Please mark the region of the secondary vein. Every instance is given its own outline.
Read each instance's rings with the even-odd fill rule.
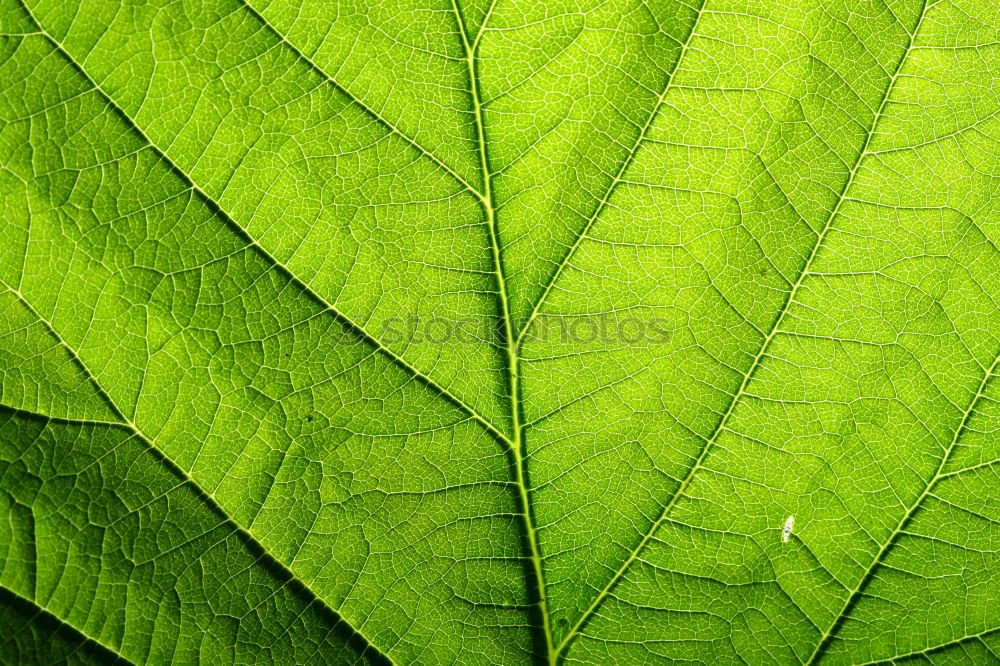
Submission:
[[[783,305],[756,355],[712,432],[706,440],[693,464],[663,507],[659,515],[608,582],[601,590],[558,647],[560,653],[567,649],[633,563],[638,559],[639,554],[651,540],[683,495],[727,425],[751,380],[774,340],[780,332],[782,323],[796,297],[837,217],[862,163],[881,117],[918,32],[927,8],[925,3],[908,42],[896,65],[861,147],[835,203],[826,219],[796,280],[786,297]]]
[[[119,660],[127,664],[135,664],[135,662],[129,659],[98,639],[88,635],[47,608],[39,602],[24,596],[5,586],[0,585],[0,592],[4,592],[15,599],[36,609],[39,614],[43,614],[80,637],[86,642],[94,645],[111,660]]]
[[[979,404],[984,397],[989,383],[1000,366],[1000,353],[986,372],[978,388],[963,413],[961,421],[954,433],[952,439],[941,458],[933,476],[928,480],[923,490],[906,511],[895,528],[884,542],[835,617],[823,632],[806,664],[813,664],[825,653],[847,615],[863,594],[874,577],[874,573],[894,546],[898,538],[913,518],[925,499],[931,494],[938,482],[950,475],[943,472],[957,446]]]
[[[361,325],[353,321],[310,287],[285,265],[265,249],[214,199],[209,195],[158,146],[142,129],[66,50],[61,43],[45,30],[22,0],[18,0],[24,9],[39,28],[40,33],[101,96],[112,110],[127,123],[130,127],[182,181],[251,247],[304,294],[332,315],[360,339],[370,344],[420,382],[463,411],[482,426],[501,443],[509,442],[508,437],[470,405],[387,347]]]
[[[478,199],[482,199],[484,194],[473,186],[454,169],[392,123],[387,120],[333,78],[312,59],[306,55],[272,24],[247,0],[239,0],[251,15],[261,23],[270,32],[315,72],[325,79],[353,103],[390,131],[433,162]]]
[[[607,188],[602,198],[580,232],[557,266],[556,270],[548,281],[543,292],[533,306],[528,318],[517,333],[517,339],[519,344],[527,333],[556,282],[569,263],[584,239],[609,204],[610,200],[618,185],[622,183],[628,169],[634,161],[664,103],[680,63],[687,51],[700,19],[707,0],[703,0],[674,64],[667,76],[662,90],[631,148]]]
[[[211,511],[232,527],[240,538],[259,549],[262,554],[276,566],[281,573],[310,595],[324,610],[339,622],[344,622],[371,650],[390,663],[391,658],[377,649],[370,639],[349,623],[320,597],[284,563],[274,555],[246,528],[234,519],[218,502],[213,495],[201,487],[190,474],[158,447],[119,406],[110,394],[97,379],[75,349],[69,345],[49,321],[42,316],[23,295],[1,280],[0,285],[12,293],[43,326],[56,343],[65,349],[75,364],[95,391],[107,405],[112,414],[121,421],[119,425],[133,434],[168,470],[190,486]]]
[[[882,665],[910,658],[929,655],[971,641],[977,641],[1000,662],[1000,656],[995,653],[983,639],[995,633],[1000,632],[1000,626],[989,629],[954,640],[945,643],[934,645],[924,649],[908,653],[895,655],[887,659],[865,662],[858,666],[873,666]]]

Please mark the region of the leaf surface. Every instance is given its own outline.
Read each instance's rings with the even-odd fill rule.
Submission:
[[[985,663],[1000,662],[1000,206],[1000,7],[993,0],[752,2],[455,0],[389,2],[0,0],[0,532],[0,659],[11,662],[280,663]]]

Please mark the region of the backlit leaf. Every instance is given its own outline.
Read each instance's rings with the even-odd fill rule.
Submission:
[[[711,664],[1000,663],[1000,6],[993,0],[703,0],[552,0],[0,0],[0,663],[624,664],[694,662]]]

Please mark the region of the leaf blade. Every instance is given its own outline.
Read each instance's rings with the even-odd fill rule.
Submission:
[[[0,583],[22,654],[35,654],[40,634],[55,636],[54,653],[83,656],[95,640],[135,663],[189,659],[359,662],[626,663],[709,659],[722,663],[857,663],[917,659],[943,663],[994,659],[997,617],[996,382],[1000,321],[996,216],[998,117],[995,3],[969,0],[795,3],[680,2],[479,0],[390,3],[206,0],[115,6],[88,0],[0,0],[0,504]],[[138,551],[202,574],[199,588],[133,562]],[[173,544],[173,524],[195,535]]]

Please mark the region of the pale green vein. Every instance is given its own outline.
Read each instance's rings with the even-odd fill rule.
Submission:
[[[943,471],[975,412],[977,406],[984,397],[989,383],[1000,365],[1000,354],[998,354],[986,372],[976,392],[973,396],[963,414],[962,418],[940,460],[934,474],[926,484],[923,490],[908,508],[896,526],[882,545],[839,611],[821,637],[806,664],[812,664],[822,657],[849,612],[863,595],[866,588],[874,578],[875,571],[879,567],[924,501],[932,492],[938,482],[947,476]]]
[[[596,612],[615,586],[623,577],[684,494],[696,474],[700,470],[710,451],[726,427],[755,372],[765,357],[773,341],[780,332],[782,323],[796,297],[837,217],[862,163],[907,57],[911,50],[927,9],[925,2],[905,48],[895,67],[857,156],[834,205],[821,228],[799,275],[789,292],[770,330],[710,436],[706,440],[693,464],[672,495],[664,505],[659,515],[589,606],[572,627],[558,647],[558,653],[564,652],[573,642],[587,622]]]
[[[997,627],[951,641],[908,653],[895,655],[891,657],[874,661],[866,662],[858,666],[873,666],[890,663],[899,660],[912,658],[921,656],[925,656],[967,643],[973,641],[979,641],[989,652],[993,652],[985,643],[982,639],[1000,631],[1000,627]]]
[[[483,201],[487,195],[480,191],[469,183],[451,167],[435,155],[363,102],[343,85],[339,83],[317,64],[297,47],[282,33],[274,26],[254,7],[246,0],[238,0],[252,16],[268,29],[275,37],[313,70],[331,84],[354,104],[363,110],[375,120],[430,160],[437,166],[446,172],[479,200]]]
[[[19,292],[0,280],[0,285],[12,293],[43,326],[51,337],[66,351],[98,395],[104,400],[115,417],[121,420],[121,425],[129,429],[134,435],[164,466],[190,486],[210,510],[229,524],[240,537],[253,545],[279,568],[283,575],[306,591],[330,616],[350,627],[351,631],[365,641],[367,647],[391,664],[391,657],[377,649],[373,642],[360,631],[348,623],[339,613],[313,592],[309,586],[278,558],[269,552],[265,546],[244,527],[233,518],[218,502],[213,494],[203,489],[186,470],[182,468],[161,450],[141,430],[119,407],[110,394],[96,378],[74,348],[69,345],[47,319],[41,316],[28,300]]]
[[[509,443],[509,438],[471,406],[448,389],[441,385],[380,342],[375,336],[349,318],[295,275],[290,269],[267,251],[216,201],[209,195],[167,155],[166,151],[154,143],[138,125],[65,49],[61,43],[45,30],[22,0],[18,0],[24,9],[39,28],[40,32],[102,98],[115,113],[119,115],[174,173],[233,229],[257,252],[284,275],[305,295],[329,312],[350,329],[360,338],[373,346],[397,365],[423,384],[469,415],[502,443]]]
[[[501,251],[492,186],[492,176],[487,149],[487,141],[477,65],[477,48],[497,0],[492,0],[475,39],[470,41],[458,0],[451,0],[457,28],[466,58],[470,96],[474,112],[484,193],[482,202],[488,225],[492,257],[495,269],[505,345],[510,409],[514,439],[508,443],[525,538],[528,545],[533,585],[528,580],[529,595],[533,586],[536,594],[544,643],[551,663],[553,640],[539,543],[531,509],[528,487],[527,462],[521,425],[520,363],[517,340],[514,335]]]
[[[961,475],[966,473],[1000,464],[1000,459],[988,461],[948,472],[941,475],[941,479]]]
[[[11,596],[36,609],[39,614],[43,614],[85,641],[94,645],[105,654],[106,658],[116,660],[128,664],[135,663],[105,643],[94,637],[88,635],[78,628],[57,615],[39,602],[29,599],[5,586],[0,585],[0,589]]]
[[[0,407],[9,410],[14,413],[61,424],[86,427],[103,427],[120,428],[126,425],[120,421],[112,421],[51,415],[44,412],[33,409],[16,406],[4,402],[0,402]],[[11,290],[9,286],[5,284],[3,285],[7,290]]]
[[[531,311],[528,318],[517,333],[518,346],[522,342],[552,289],[593,226],[607,207],[618,185],[622,183],[626,173],[638,154],[671,89],[675,74],[688,49],[704,11],[707,0],[703,0],[699,9],[671,69],[668,74],[662,90],[631,148],[607,187],[603,196],[577,236],[562,258]]]

